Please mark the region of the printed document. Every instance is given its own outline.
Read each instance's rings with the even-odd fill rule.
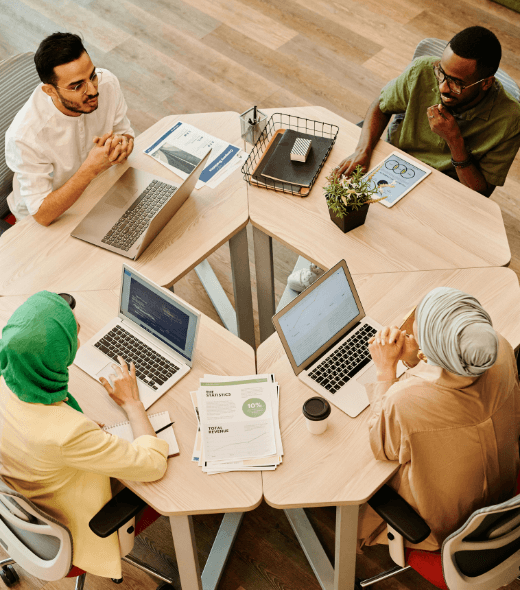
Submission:
[[[151,156],[185,180],[211,148],[211,153],[207,164],[202,172],[199,180],[196,185],[196,190],[207,184],[210,188],[214,188],[242,164],[246,155],[240,148],[210,135],[185,122],[178,122],[150,146],[144,150],[144,153]]]

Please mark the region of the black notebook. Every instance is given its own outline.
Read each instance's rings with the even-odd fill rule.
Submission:
[[[279,142],[283,136],[283,133],[277,133],[273,138],[266,153],[262,157],[256,169],[252,175],[252,179],[257,186],[262,186],[273,187],[274,183],[272,178],[267,178],[263,176],[263,171],[271,156],[277,147]],[[300,185],[284,185],[284,192],[298,193],[300,190]]]
[[[317,172],[325,160],[333,143],[333,138],[320,137],[303,133],[288,129],[284,133],[271,155],[262,171],[262,175],[275,180],[305,187],[310,186]],[[290,155],[294,142],[298,138],[311,139],[311,149],[307,158],[306,162],[295,162],[290,159]]]

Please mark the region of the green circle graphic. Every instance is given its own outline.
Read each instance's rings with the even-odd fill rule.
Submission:
[[[264,401],[260,399],[256,398],[250,398],[244,403],[242,409],[245,415],[252,418],[258,417],[262,415],[266,410],[266,405]]]

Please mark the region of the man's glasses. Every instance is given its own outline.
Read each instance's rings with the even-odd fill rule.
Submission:
[[[451,92],[455,94],[461,94],[463,90],[479,83],[485,80],[487,78],[484,78],[474,83],[469,85],[465,85],[454,79],[445,73],[440,64],[440,62],[438,62],[433,65],[433,70],[436,78],[441,85],[446,79],[446,81]]]
[[[67,88],[61,87],[54,85],[55,87],[63,90],[67,90],[73,92],[80,93],[81,95],[86,94],[88,87],[88,81],[83,81],[78,84],[72,88]],[[97,88],[102,76],[102,72],[98,70],[94,70],[92,74],[88,80]]]

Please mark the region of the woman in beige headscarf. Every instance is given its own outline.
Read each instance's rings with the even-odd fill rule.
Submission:
[[[382,328],[368,346],[377,368],[377,381],[366,386],[372,414],[369,425],[371,447],[376,459],[398,461],[402,466],[389,484],[426,520],[432,531],[427,539],[415,547],[434,550],[478,508],[504,501],[513,495],[519,466],[520,389],[514,353],[509,343],[492,328],[491,319],[475,298],[458,290],[442,287],[427,294],[415,310],[414,334],[407,334],[395,326]],[[358,535],[366,544],[387,543],[385,523],[366,504],[361,511]],[[395,379],[398,360],[403,360],[408,369],[400,378]],[[426,360],[417,359],[420,348]]]

